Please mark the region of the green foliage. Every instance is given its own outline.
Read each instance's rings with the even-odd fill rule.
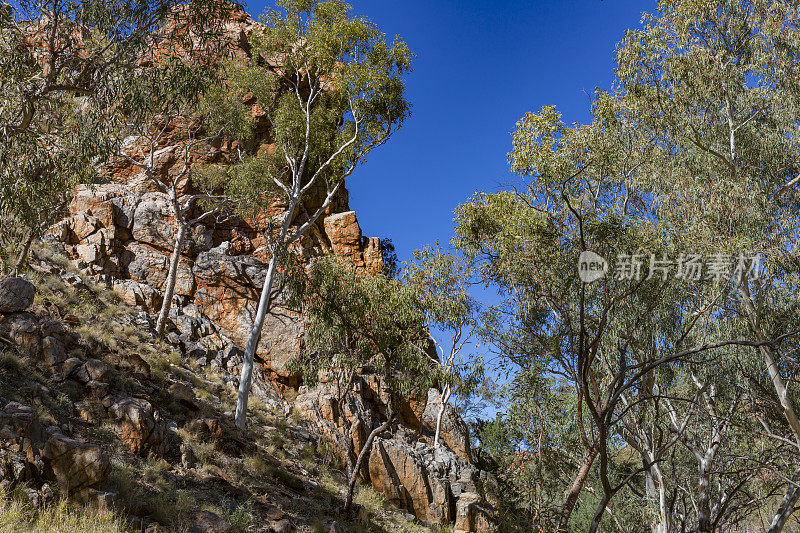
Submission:
[[[616,92],[595,92],[590,124],[567,125],[552,105],[526,115],[516,124],[509,164],[522,178],[513,190],[490,194],[480,192],[456,211],[455,249],[470,266],[473,281],[497,291],[498,299],[481,307],[481,337],[495,351],[505,413],[481,428],[481,443],[503,476],[512,464],[519,476],[504,479],[514,502],[508,516],[522,508],[539,528],[638,530],[643,522],[667,532],[680,523],[702,531],[745,524],[760,505],[774,509],[783,482],[795,472],[776,458],[784,453],[796,457],[800,435],[793,407],[799,399],[786,358],[794,350],[785,343],[770,341],[757,350],[749,343],[792,337],[796,332],[798,272],[798,126],[800,119],[797,81],[800,23],[795,3],[759,1],[701,2],[664,0],[619,46]],[[759,279],[687,282],[647,275],[647,256],[678,258],[680,254],[748,254],[765,253],[765,267]],[[646,254],[641,281],[632,282],[610,275],[589,285],[580,282],[576,268],[578,255],[589,249],[611,260],[622,254]],[[724,344],[710,352],[707,342]]]
[[[173,20],[178,31],[156,31],[164,28],[169,14],[183,2],[176,0],[130,3],[106,2],[67,2],[46,3],[26,1],[3,5],[0,17],[0,179],[0,214],[38,232],[59,217],[68,200],[67,193],[78,183],[90,183],[98,179],[99,162],[107,160],[115,151],[116,144],[112,120],[133,80],[147,70],[136,68],[139,59],[158,48],[166,49],[171,46],[191,48],[189,29],[204,26],[203,36],[213,35],[223,4],[216,0],[193,2],[183,9],[181,22]]]
[[[254,216],[273,195],[298,195],[302,180],[325,181],[328,191],[349,174],[367,153],[387,140],[409,115],[409,105],[404,98],[403,76],[409,72],[412,55],[403,41],[397,38],[390,44],[374,23],[352,16],[350,6],[340,1],[279,1],[279,9],[269,9],[262,17],[266,30],[251,36],[252,55],[261,59],[249,62],[231,61],[225,67],[224,81],[206,95],[203,103],[215,118],[229,122],[232,133],[250,153],[243,155],[241,163],[228,171],[235,178],[229,185],[230,195],[250,201],[242,209]],[[241,103],[245,95],[253,96],[269,119],[271,148],[252,153],[254,125]]]
[[[312,262],[306,279],[297,278],[292,290],[295,305],[303,309],[309,318],[307,333],[307,355],[293,363],[309,385],[315,384],[322,376],[329,377],[333,374],[348,375],[366,368],[382,377],[386,387],[398,395],[407,397],[426,392],[436,374],[428,369],[432,362],[426,354],[428,336],[423,316],[414,304],[413,294],[398,280],[360,271],[332,255]],[[346,378],[342,386],[349,386]]]

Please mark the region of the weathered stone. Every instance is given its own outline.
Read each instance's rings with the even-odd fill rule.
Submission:
[[[97,263],[102,259],[103,255],[99,246],[95,244],[78,244],[76,247],[76,254],[81,260],[88,264],[93,264]]]
[[[359,225],[354,210],[341,213],[337,213],[327,217],[324,220],[325,232],[332,246],[334,253],[338,255],[352,260],[356,265],[363,266],[364,263],[361,248],[362,231]]]
[[[16,277],[18,278],[8,278],[0,280],[0,313],[14,313],[26,310],[33,302],[35,291],[34,285],[25,279]]]
[[[162,299],[161,295],[157,290],[146,284],[127,279],[113,281],[113,288],[124,302],[132,306],[140,306],[149,311],[155,311],[160,307]]]
[[[85,370],[83,363],[79,358],[72,357],[64,361],[62,368],[62,378],[65,379],[74,378],[84,383],[89,381],[88,375]]]
[[[456,515],[454,527],[454,531],[482,533],[496,533],[499,529],[493,515],[493,511],[477,493],[464,493],[458,500],[456,507]]]
[[[234,529],[232,525],[212,512],[208,511],[200,511],[195,517],[195,519],[188,533],[233,533]]]
[[[170,257],[149,246],[132,243],[125,248],[130,254],[130,260],[127,264],[127,271],[131,279],[148,285],[161,291],[165,289],[169,268]],[[181,260],[178,265],[176,276],[175,293],[179,295],[191,296],[195,288],[195,279],[190,266],[186,260]]]
[[[81,442],[67,437],[59,432],[54,432],[45,444],[42,450],[42,458],[49,472],[62,490],[70,494],[77,494],[87,489],[96,488],[104,484],[107,478],[110,468],[110,461],[98,446]]]
[[[145,456],[150,451],[160,454],[164,452],[167,433],[166,426],[160,415],[147,400],[136,398],[123,398],[110,407],[109,413],[121,423],[121,439],[131,452]]]
[[[433,497],[427,478],[427,472],[424,465],[417,457],[393,440],[375,438],[369,460],[369,472],[373,487],[379,492],[385,495],[390,502],[424,520],[429,520],[436,517],[431,508]],[[441,502],[445,507],[449,507],[449,502]]]
[[[441,432],[440,439],[457,455],[471,462],[472,461],[468,428],[452,405],[448,403],[445,407],[442,417]],[[439,390],[429,389],[427,403],[422,416],[422,423],[425,431],[432,436],[436,433],[436,423],[441,404],[441,396]]]
[[[36,316],[26,312],[4,315],[0,315],[0,334],[11,340],[18,346],[26,348],[30,354],[38,354],[41,347],[41,330],[38,319]]]
[[[134,240],[161,248],[170,248],[175,238],[175,230],[172,222],[173,214],[166,194],[159,192],[150,192],[143,195],[134,212],[133,218],[132,235]]]
[[[98,359],[90,359],[85,362],[85,367],[90,380],[100,382],[105,381],[111,370],[110,366],[104,362]]]
[[[57,339],[55,337],[47,336],[42,340],[42,357],[46,363],[55,369],[61,365],[66,359],[66,353],[63,344]]]

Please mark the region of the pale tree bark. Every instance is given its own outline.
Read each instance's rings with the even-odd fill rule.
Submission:
[[[162,338],[170,309],[175,288],[178,268],[180,260],[180,254],[184,244],[187,228],[185,223],[178,222],[178,230],[170,262],[170,265],[166,281],[162,304],[156,326],[156,335]]]
[[[340,179],[334,183],[327,182],[327,194],[321,206],[298,228],[290,233],[290,228],[299,205],[312,187],[324,180],[324,174],[334,161],[359,139],[360,131],[360,120],[355,109],[351,109],[354,121],[354,134],[336,150],[316,169],[308,180],[304,181],[311,148],[311,103],[322,90],[319,80],[315,83],[311,83],[311,93],[304,104],[300,95],[300,81],[296,83],[295,90],[305,117],[305,137],[299,162],[294,157],[294,151],[282,145],[281,149],[290,173],[290,185],[286,184],[277,177],[272,175],[272,181],[283,194],[288,204],[278,236],[269,246],[272,255],[260,296],[256,315],[252,326],[246,334],[247,341],[238,390],[235,420],[236,426],[243,429],[246,424],[246,413],[252,379],[255,353],[260,339],[265,319],[272,305],[272,288],[278,265],[275,258],[282,258],[289,253],[288,246],[301,239],[313,226],[319,218],[324,213],[339,190],[345,178],[351,174],[360,158],[375,147],[384,143],[391,133],[391,124],[388,125],[382,136],[354,156],[348,166],[342,171]]]
[[[441,393],[440,400],[441,402],[438,410],[436,424],[434,442],[434,447],[438,447],[441,431],[442,421],[445,410],[448,402],[451,395],[451,385],[445,385]]]
[[[274,253],[270,260],[252,327],[248,336],[239,384],[235,417],[235,425],[243,430],[246,423],[246,413],[252,379],[255,352],[258,344],[271,301],[270,296],[272,289],[277,260]]]
[[[352,502],[354,493],[355,485],[357,481],[357,475],[361,468],[361,466],[370,452],[374,438],[379,434],[389,428],[394,418],[394,414],[389,414],[389,418],[384,423],[372,430],[366,440],[364,445],[359,454],[353,469],[348,485],[348,489],[345,502],[344,510],[345,514],[349,513],[352,506]]]
[[[221,132],[199,139],[195,136],[200,127],[190,127],[191,117],[185,113],[178,113],[173,116],[163,117],[163,126],[152,131],[148,128],[135,130],[133,137],[147,141],[147,151],[140,149],[141,162],[122,150],[118,152],[117,156],[142,169],[150,182],[168,196],[174,219],[175,238],[161,306],[156,325],[156,333],[159,338],[163,337],[172,303],[181,253],[190,229],[207,218],[216,215],[219,222],[228,218],[220,215],[225,207],[231,203],[230,199],[224,196],[207,193],[187,194],[180,195],[184,180],[191,178],[192,160],[196,146],[220,136]],[[168,125],[185,119],[186,125],[186,143],[182,150],[181,157],[183,165],[180,171],[174,174],[170,174],[162,179],[157,176],[154,168],[156,157],[163,140],[168,136]],[[206,201],[212,203],[209,207],[201,210],[201,214],[193,218],[191,216],[199,201]]]
[[[775,390],[784,415],[792,431],[798,450],[800,450],[800,422],[788,394],[788,388],[778,369],[772,348],[766,341],[749,287],[749,280],[743,278],[741,285],[743,292],[743,299],[750,329],[758,341],[762,343],[758,347],[763,359],[769,376]],[[786,521],[793,511],[796,503],[800,497],[800,488],[796,483],[798,474],[796,473],[786,490],[785,494],[775,513],[768,532],[773,533],[779,533],[783,531]]]
[[[255,355],[266,318],[272,306],[272,292],[276,274],[280,262],[288,251],[288,246],[305,235],[317,220],[325,211],[338,191],[341,182],[337,183],[328,193],[323,203],[308,220],[292,233],[290,231],[296,209],[301,202],[302,196],[309,186],[301,187],[297,181],[285,212],[279,233],[270,247],[271,255],[261,292],[257,309],[252,326],[248,332],[238,390],[235,423],[237,427],[243,429],[246,424],[246,414],[254,367]]]
[[[468,335],[462,341],[463,329],[467,322],[463,320],[455,331],[449,352],[446,357],[442,346],[432,336],[431,339],[440,353],[440,363],[446,375],[453,371],[454,359],[468,341],[470,336]],[[440,403],[437,414],[434,441],[434,447],[438,447],[441,434],[442,423],[445,411],[452,393],[452,386],[448,383],[443,386],[440,392]]]
[[[800,497],[800,486],[797,479],[800,478],[800,470],[798,470],[790,480],[790,484],[774,516],[767,533],[778,533],[782,532],[787,520],[794,511],[796,503]]]

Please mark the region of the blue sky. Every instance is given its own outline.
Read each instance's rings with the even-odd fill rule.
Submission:
[[[609,89],[613,76],[615,46],[629,27],[638,26],[642,11],[652,10],[655,2],[626,0],[500,1],[480,0],[460,1],[450,0],[350,0],[356,14],[363,15],[377,23],[387,35],[400,34],[417,55],[407,86],[413,113],[403,129],[378,150],[351,177],[348,186],[351,201],[365,236],[391,237],[401,260],[406,260],[414,249],[439,239],[444,245],[453,235],[453,210],[478,190],[497,191],[510,179],[506,159],[511,146],[510,135],[516,122],[527,111],[536,111],[544,105],[557,105],[567,122],[588,120],[588,96],[596,86]],[[268,2],[248,2],[248,11],[256,17]]]

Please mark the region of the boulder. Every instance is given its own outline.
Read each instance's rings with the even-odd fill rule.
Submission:
[[[14,313],[26,310],[33,302],[35,292],[35,288],[33,284],[22,278],[16,277],[14,278],[7,278],[0,280],[0,313]]]
[[[104,382],[109,375],[111,370],[110,366],[104,362],[98,359],[89,359],[84,364],[89,381]]]
[[[95,489],[101,486],[106,482],[110,469],[110,463],[109,459],[98,446],[81,442],[65,436],[56,430],[45,444],[42,450],[41,455],[47,469],[46,471],[58,484],[61,489],[71,495],[85,494],[88,489]]]
[[[166,447],[167,427],[160,415],[146,399],[128,397],[118,401],[110,407],[109,413],[121,423],[121,439],[128,449],[133,453],[145,456],[151,451],[157,454],[163,454]]]
[[[4,315],[0,313],[0,335],[10,340],[18,346],[23,347],[31,354],[38,354],[41,347],[41,328],[37,317],[27,312],[23,312]]]
[[[45,362],[56,371],[65,362],[67,358],[65,349],[62,343],[54,337],[48,336],[43,339],[42,344],[42,356]]]

